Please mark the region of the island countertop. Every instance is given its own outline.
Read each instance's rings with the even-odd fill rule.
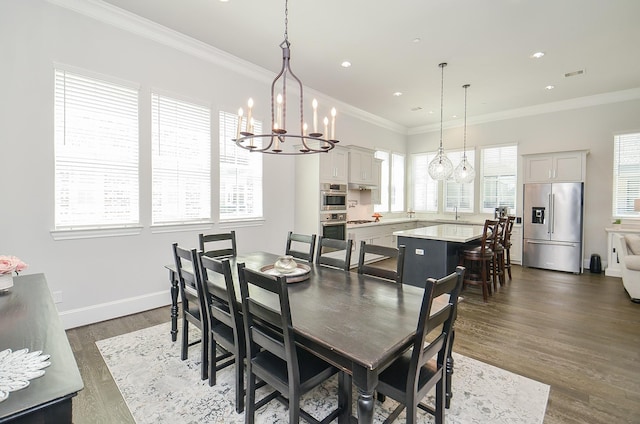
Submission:
[[[483,226],[479,225],[467,225],[445,224],[431,226],[393,232],[393,235],[403,237],[444,241],[459,243],[466,243],[481,238],[483,231]]]

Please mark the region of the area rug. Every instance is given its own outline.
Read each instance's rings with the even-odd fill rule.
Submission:
[[[235,413],[234,397],[233,366],[218,372],[216,385],[212,387],[199,379],[199,345],[189,349],[189,358],[185,361],[180,361],[180,342],[170,342],[170,325],[168,323],[96,342],[99,349],[133,417],[138,424],[165,423],[175,424],[190,423],[244,423],[244,414]],[[543,424],[550,386],[458,354],[454,352],[455,370],[453,377],[453,397],[451,408],[446,411],[446,422],[450,424],[498,423],[511,424]],[[323,417],[327,408],[331,408],[337,403],[337,379],[336,376],[306,395],[302,402],[303,408],[317,418]],[[256,413],[256,423],[269,424],[288,421],[288,414],[284,406],[274,400]],[[380,424],[397,404],[388,398],[383,404],[376,400],[374,422]],[[418,411],[419,423],[433,423],[433,416]],[[404,412],[396,422],[404,422]],[[199,338],[197,332],[192,339]]]

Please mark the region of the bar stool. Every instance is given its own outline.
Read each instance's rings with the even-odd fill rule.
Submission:
[[[503,242],[502,244],[505,250],[504,256],[505,260],[504,268],[508,275],[509,280],[512,280],[511,267],[510,248],[512,244],[510,240],[512,231],[514,224],[515,220],[515,216],[508,216],[506,224],[504,229]]]
[[[489,278],[494,258],[494,253],[491,247],[492,241],[491,237],[496,233],[499,221],[493,220],[486,220],[484,224],[483,233],[480,245],[463,249],[459,251],[459,265],[466,267],[463,283],[463,290],[468,285],[478,285],[482,287],[483,298],[484,302],[488,302],[488,295],[491,294],[491,286]]]
[[[503,244],[505,231],[507,223],[507,217],[500,217],[493,233],[490,237],[489,243],[490,247],[493,252],[493,258],[490,269],[494,291],[497,291],[497,285],[499,281],[500,286],[504,286],[505,282],[505,249]]]

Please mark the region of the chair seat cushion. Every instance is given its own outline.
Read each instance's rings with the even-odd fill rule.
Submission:
[[[491,249],[487,248],[484,249],[484,254],[483,256],[482,246],[476,246],[469,249],[463,249],[462,254],[465,258],[477,260],[484,260],[493,258],[493,252]]]
[[[412,350],[409,350],[396,360],[386,369],[379,375],[379,381],[399,391],[403,391],[406,389],[407,379],[409,372],[409,367],[411,359]],[[437,371],[437,365],[435,359],[432,359],[423,366],[420,373],[418,383],[418,387],[422,387],[430,379],[434,376]]]
[[[300,383],[302,391],[305,392],[316,386],[338,371],[337,369],[323,360],[303,349],[297,349],[297,353],[300,370]],[[270,352],[265,350],[258,353],[252,360],[255,374],[263,378],[265,374],[260,372],[261,369],[271,377],[276,379],[283,385],[288,385],[287,362]]]

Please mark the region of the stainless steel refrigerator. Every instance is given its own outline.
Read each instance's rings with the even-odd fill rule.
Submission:
[[[583,183],[554,183],[524,184],[523,231],[523,266],[578,273],[582,272],[583,205]]]

